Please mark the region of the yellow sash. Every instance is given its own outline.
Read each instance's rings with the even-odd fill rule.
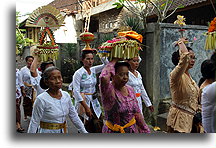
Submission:
[[[136,121],[134,117],[130,120],[130,122],[126,124],[123,126],[122,126],[115,124],[114,125],[110,122],[106,120],[105,124],[106,124],[107,127],[113,131],[118,131],[116,132],[120,131],[120,133],[125,133],[124,128],[130,127],[132,125],[136,123]]]
[[[93,93],[84,93],[84,95],[93,95]]]
[[[50,130],[60,129],[64,128],[64,133],[66,133],[66,122],[62,123],[51,123],[40,121],[40,127],[44,129],[52,129]]]

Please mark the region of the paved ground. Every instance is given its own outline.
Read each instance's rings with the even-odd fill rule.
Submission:
[[[21,101],[21,107],[20,105],[21,109],[21,123],[22,127],[26,130],[22,133],[26,133],[27,131],[30,120],[29,119],[26,121],[24,121],[24,115],[22,103]],[[77,133],[77,131],[75,127],[70,120],[70,119],[67,118],[68,123],[67,121],[68,125],[68,133]]]
[[[21,103],[21,123],[22,127],[26,130],[22,133],[26,133],[27,131],[30,120],[29,119],[26,121],[24,121],[24,116],[22,102]],[[75,127],[72,123],[69,118],[67,118],[68,132],[70,134],[78,133]],[[149,126],[151,130],[151,133],[161,133],[165,131],[154,131],[152,126]]]

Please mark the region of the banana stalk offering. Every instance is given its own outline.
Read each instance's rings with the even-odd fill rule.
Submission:
[[[133,57],[137,56],[138,53],[141,48],[141,44],[135,40],[130,40],[124,37],[118,37],[120,38],[115,38],[111,40],[109,40],[102,44],[99,48],[98,55],[101,57],[109,57],[110,59],[114,58],[129,59],[133,58]]]
[[[206,36],[205,49],[208,50],[215,50],[216,48],[216,32],[210,32],[206,33],[207,37]]]
[[[205,49],[208,50],[216,50],[216,16],[211,22],[207,33],[205,34],[206,36]]]
[[[59,52],[58,46],[57,45],[55,46],[50,47],[52,46],[43,47],[45,46],[37,46],[37,50],[35,52],[36,56],[37,54],[38,56],[39,57],[41,61],[56,60],[58,58]]]

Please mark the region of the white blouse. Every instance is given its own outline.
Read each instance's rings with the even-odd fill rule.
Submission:
[[[68,90],[72,91],[73,89],[73,81],[69,84],[68,89]]]
[[[46,92],[43,93],[39,95],[34,103],[32,117],[29,125],[28,132],[29,133],[36,133],[36,131],[39,133],[64,133],[63,129],[52,130],[48,129],[44,129],[40,128],[40,121],[51,123],[64,123],[66,120],[66,116],[68,115],[70,119],[78,130],[79,132],[83,133],[87,133],[84,126],[77,113],[72,103],[70,95],[66,92],[65,91],[61,91],[62,95],[62,97],[60,100],[52,97]]]
[[[202,121],[204,128],[205,132],[210,133],[214,133],[216,132],[215,118],[216,114],[215,110],[216,96],[216,82],[215,82],[211,84],[206,86],[203,90],[202,93],[201,103],[202,105]]]
[[[37,77],[32,77],[31,75],[31,83],[34,87],[37,93],[37,96],[46,91],[44,90],[46,89],[42,89],[40,86],[41,75],[38,73]]]
[[[73,93],[75,100],[75,106],[78,113],[86,119],[88,120],[88,118],[86,114],[85,113],[81,113],[79,112],[80,106],[82,104],[78,103],[84,100],[83,99],[80,93],[92,93],[92,94],[96,92],[96,88],[95,87],[97,83],[97,81],[96,74],[101,72],[102,70],[108,62],[108,60],[104,61],[105,60],[101,61],[105,64],[94,66],[90,68],[91,72],[91,74],[88,74],[88,73],[83,66],[74,73],[72,82]],[[99,118],[102,112],[101,110],[101,106],[97,98],[93,99],[92,96],[93,95],[85,95],[86,99],[86,103],[90,108],[90,102],[97,117]]]
[[[22,96],[21,91],[21,87],[24,86],[22,82],[19,69],[16,69],[16,99],[20,98]]]
[[[147,107],[152,106],[152,104],[147,94],[142,81],[142,77],[141,75],[137,70],[136,72],[138,73],[138,77],[136,77],[133,73],[129,71],[129,79],[127,83],[129,85],[134,88],[135,93],[140,93],[141,95],[142,96],[138,97],[137,98],[139,105],[139,107],[141,111],[142,114],[142,98],[144,102],[146,106]]]
[[[25,67],[21,68],[20,73],[23,84],[25,83],[23,82],[25,82],[31,85],[31,80],[30,77],[31,79],[30,69],[26,67],[28,66],[23,66]],[[32,87],[29,87],[24,85],[25,87],[26,97],[27,97],[31,99],[32,99]]]

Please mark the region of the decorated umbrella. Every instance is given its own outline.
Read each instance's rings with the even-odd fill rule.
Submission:
[[[111,40],[109,40],[104,43],[99,47],[98,48],[98,53],[100,57],[109,57],[110,59],[114,58],[129,59],[130,59],[138,55],[139,54],[139,50],[141,50],[141,44],[143,39],[142,35],[139,34],[134,31],[125,31],[123,32],[118,32],[118,37],[114,38]]]
[[[39,9],[34,10],[28,18],[26,22],[26,26],[33,27],[43,27],[44,29],[40,32],[39,39],[39,45],[37,46],[37,50],[35,50],[35,54],[39,56],[41,60],[42,61],[46,61],[50,59],[55,60],[57,59],[59,52],[58,46],[55,41],[55,39],[52,31],[51,28],[55,28],[55,29],[61,26],[62,25],[65,18],[65,17],[59,10],[54,7],[47,5],[48,6],[44,6],[37,8]],[[51,41],[52,42],[47,42],[45,39],[45,38],[47,34]]]

